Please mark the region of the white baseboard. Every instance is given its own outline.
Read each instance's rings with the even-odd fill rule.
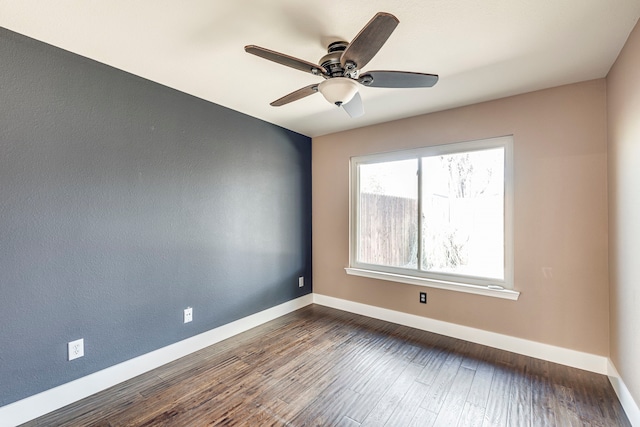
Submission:
[[[640,408],[638,404],[634,399],[610,358],[608,361],[608,377],[629,420],[634,427],[640,427]]]
[[[0,427],[11,427],[31,420],[139,375],[194,352],[265,323],[313,303],[312,293],[301,297],[208,331],[116,365],[2,407],[0,407]]]
[[[13,427],[60,408],[194,352],[313,303],[329,307],[468,341],[602,374],[607,374],[633,426],[640,426],[640,410],[612,363],[605,357],[509,336],[414,315],[318,294],[309,294],[179,342],[113,366],[87,376],[10,404],[0,408],[0,427]]]
[[[313,298],[314,303],[398,324],[476,343],[544,360],[593,372],[601,374],[607,374],[607,357],[595,355],[496,333],[419,316],[382,308],[314,293]]]

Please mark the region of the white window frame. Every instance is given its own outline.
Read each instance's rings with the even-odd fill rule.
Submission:
[[[350,186],[349,235],[349,266],[345,269],[347,274],[396,282],[515,300],[519,298],[519,292],[514,289],[513,228],[513,135],[494,138],[430,146],[407,150],[352,157],[350,161]],[[363,164],[395,161],[450,154],[483,150],[500,147],[505,149],[504,193],[504,280],[498,280],[443,273],[437,273],[393,267],[361,263],[357,262],[359,191],[359,165]]]

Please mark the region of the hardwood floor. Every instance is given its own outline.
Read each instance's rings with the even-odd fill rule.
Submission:
[[[171,363],[28,423],[23,426],[340,426],[344,427],[385,426],[630,426],[609,382],[604,376],[320,306],[312,305]]]

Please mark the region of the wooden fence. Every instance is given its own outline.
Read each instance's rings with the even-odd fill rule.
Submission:
[[[404,267],[417,265],[418,207],[417,200],[414,199],[367,193],[360,193],[360,216],[359,220],[360,232],[360,241],[358,257],[358,261],[372,264]]]

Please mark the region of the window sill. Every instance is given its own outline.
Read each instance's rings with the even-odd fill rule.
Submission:
[[[512,300],[518,300],[520,292],[514,290],[501,288],[496,289],[485,286],[457,283],[424,278],[370,270],[354,268],[345,268],[347,274],[370,278],[397,282],[440,289],[455,291]]]

